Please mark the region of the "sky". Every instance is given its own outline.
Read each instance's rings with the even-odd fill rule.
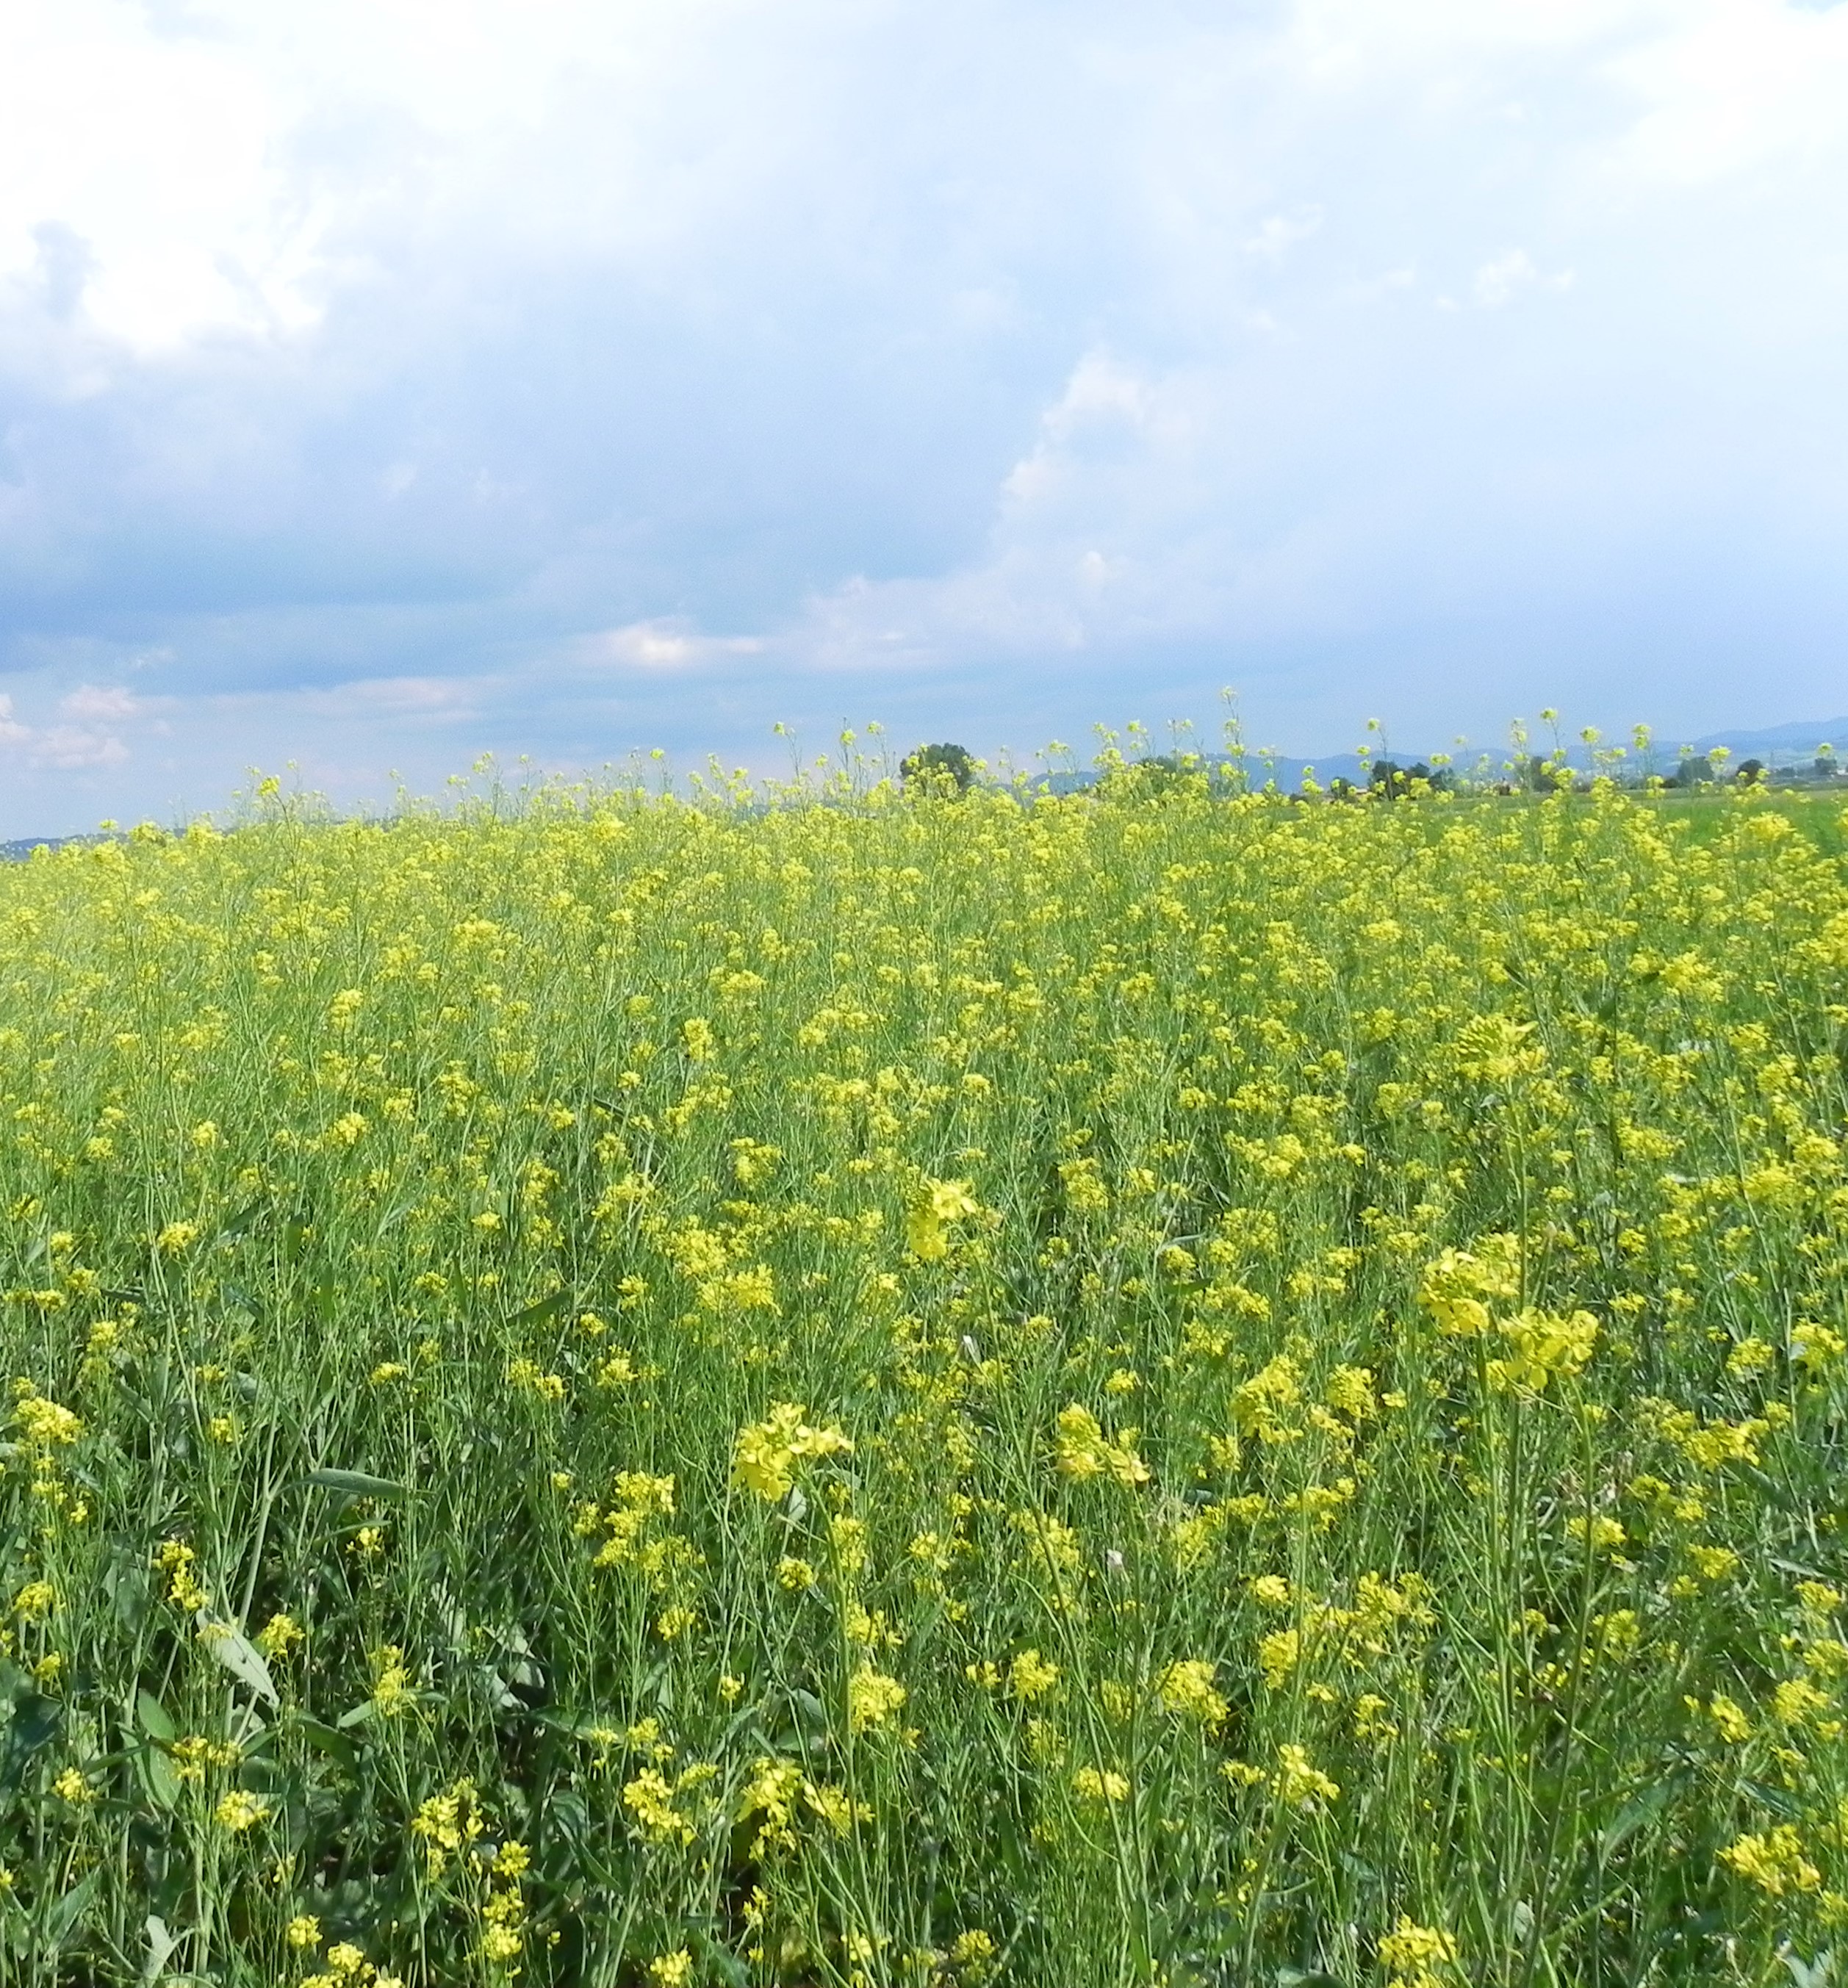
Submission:
[[[1350,747],[1376,717],[1394,748],[1499,743],[1517,715],[1687,737],[1848,710],[1848,5],[1707,0],[11,0],[0,22],[0,836],[222,810],[258,767],[359,806],[434,790],[485,753],[547,773],[623,762],[638,750],[776,771],[876,722],[895,748],[942,738],[1017,756],[1132,722],[1215,738],[1230,687],[1248,738],[1301,755]]]

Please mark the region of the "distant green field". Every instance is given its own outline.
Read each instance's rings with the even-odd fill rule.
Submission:
[[[42,1988],[891,1983],[1418,1987],[1688,1982],[1820,1984],[1848,1937],[1843,1468],[1848,1465],[1848,888],[1835,803],[1755,795],[1299,806],[1179,782],[1039,801],[872,794],[765,808],[613,793],[360,826],[279,811],[243,829],[78,846],[0,868],[0,1328],[11,1387],[0,1452],[0,1980]]]

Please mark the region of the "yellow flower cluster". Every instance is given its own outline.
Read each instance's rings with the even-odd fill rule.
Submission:
[[[803,1419],[807,1410],[798,1404],[774,1404],[764,1421],[744,1426],[737,1433],[734,1449],[733,1476],[738,1484],[773,1502],[785,1497],[794,1483],[794,1466],[802,1459],[851,1454],[855,1445],[839,1428],[812,1428]]]

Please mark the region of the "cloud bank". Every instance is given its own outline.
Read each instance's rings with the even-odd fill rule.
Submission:
[[[1021,749],[1103,719],[1207,715],[1229,682],[1257,735],[1304,751],[1345,744],[1370,715],[1427,748],[1549,701],[1587,722],[1706,730],[1839,707],[1848,515],[1848,256],[1827,221],[1848,196],[1848,9],[1756,0],[1272,0],[898,6],[884,0],[521,1],[21,0],[0,42],[0,833],[215,805],[249,765],[299,762],[304,779],[349,797],[434,783],[484,750],[570,767],[657,744],[767,762],[777,718],[820,749],[842,719]]]

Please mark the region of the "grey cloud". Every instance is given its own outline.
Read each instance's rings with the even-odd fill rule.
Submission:
[[[1525,701],[1582,699],[1596,720],[1793,716],[1826,678],[1843,607],[1843,283],[1813,255],[1808,215],[1848,174],[1839,155],[1809,163],[1800,201],[1773,174],[1687,195],[1623,164],[1637,109],[1605,61],[1621,35],[1442,56],[1409,78],[1306,63],[1295,9],[1152,8],[953,6],[930,12],[749,8],[648,102],[588,69],[555,79],[542,123],[477,155],[360,95],[320,104],[282,141],[289,226],[319,213],[313,329],[203,336],[164,356],[131,357],[86,320],[84,244],[42,229],[36,273],[0,310],[0,670],[36,736],[80,684],[127,681],[161,709],[124,719],[114,793],[208,806],[252,759],[296,753],[342,792],[374,791],[393,766],[433,779],[487,745],[562,765],[657,742],[744,754],[781,717],[811,733],[873,714],[990,745],[1081,732],[1089,716],[1210,715],[1220,682],[1242,681],[1254,723],[1297,750],[1348,738],[1362,705],[1387,700],[1424,734],[1490,728]],[[17,770],[0,830],[63,827],[104,792],[94,766],[60,789]],[[1775,710],[1738,712],[1738,658],[1749,653]]]

